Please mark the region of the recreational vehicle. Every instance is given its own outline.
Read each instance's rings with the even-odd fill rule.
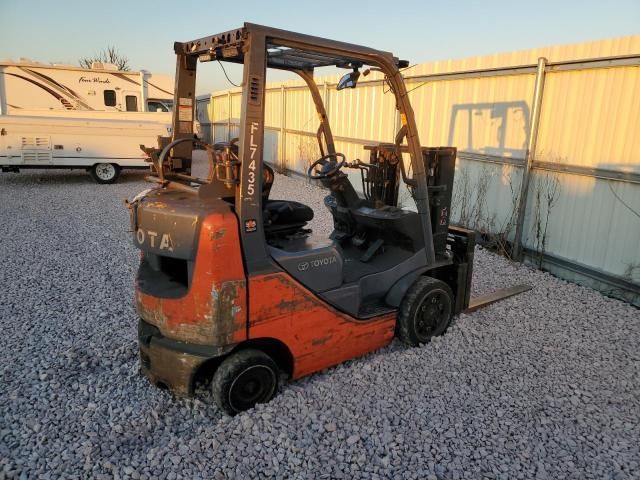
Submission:
[[[139,145],[156,146],[158,137],[170,134],[173,105],[173,80],[170,76],[151,74],[145,71],[133,72],[118,71],[114,65],[93,63],[91,70],[73,66],[51,65],[23,61],[19,62],[0,62],[0,167],[3,172],[16,172],[29,168],[85,168],[98,183],[111,183],[116,180],[122,168],[150,168],[145,155]]]

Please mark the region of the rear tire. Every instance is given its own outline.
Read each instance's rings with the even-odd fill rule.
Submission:
[[[432,337],[444,334],[450,323],[454,308],[454,297],[450,287],[445,283],[431,277],[420,277],[412,286],[405,295],[400,306],[396,327],[396,334],[399,339],[412,346],[429,342]]]
[[[106,163],[97,163],[92,166],[89,170],[89,172],[94,181],[100,184],[110,184],[115,182],[119,176],[120,172],[120,166],[116,164]]]
[[[211,387],[215,403],[223,410],[231,416],[254,407],[258,403],[265,403],[272,399],[277,390],[279,373],[277,365],[271,357],[262,351],[254,349],[246,349],[232,354],[220,364],[213,377]]]

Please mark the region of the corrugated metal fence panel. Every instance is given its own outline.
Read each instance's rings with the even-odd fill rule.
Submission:
[[[266,92],[265,105],[265,127],[280,127],[282,104],[282,96],[280,90],[270,90]]]
[[[212,113],[211,117],[214,124],[212,139],[214,143],[227,140],[227,130],[225,126],[228,118],[231,118],[231,113],[229,110],[229,104],[227,95],[221,95],[219,96],[212,96],[211,101],[211,107]]]
[[[212,104],[212,122],[226,122],[230,115],[228,99],[226,94],[224,95],[212,95],[211,106]]]
[[[545,83],[536,160],[571,164],[615,170],[640,172],[640,162],[638,158],[640,150],[640,67],[618,67],[553,73],[547,75]]]
[[[198,96],[196,103],[196,120],[199,122],[201,131],[201,138],[206,142],[211,142],[213,133],[212,130],[213,127],[212,122],[212,96]]]
[[[503,53],[459,59],[451,59],[416,65],[409,70],[405,71],[405,75],[411,76],[460,71],[507,67],[512,67],[530,64],[536,64],[539,57],[545,57],[551,61],[556,62],[570,61],[578,59],[582,59],[622,55],[632,55],[640,52],[640,34],[573,44],[557,45]]]
[[[515,231],[515,216],[522,169],[512,165],[480,162],[462,159],[457,160],[451,210],[451,218],[454,223],[461,224],[483,233],[489,232],[501,235],[508,239],[512,238]]]
[[[640,67],[617,67],[550,73],[546,76],[535,160],[620,171],[640,173]],[[546,220],[545,194],[555,178],[558,185],[557,199],[549,216],[546,250],[555,255],[640,283],[640,271],[632,267],[640,264],[640,185],[554,172],[534,171],[528,206],[525,246],[536,249],[536,233],[539,219]],[[568,47],[572,58],[586,58],[607,55],[637,54],[640,50],[640,36],[635,36]],[[564,60],[568,54],[558,47],[555,52],[545,53],[551,61],[558,61],[554,54]],[[542,208],[536,205],[536,192],[542,186]]]
[[[276,164],[280,156],[280,152],[281,144],[279,131],[275,129],[280,127],[282,111],[282,94],[280,90],[268,90],[265,95],[265,138],[263,150],[264,159],[272,164]],[[236,96],[240,99],[240,94]]]
[[[318,125],[318,119],[310,92],[306,89],[296,89],[286,91],[286,99],[287,105],[285,117],[285,124],[287,128],[311,132],[314,132]]]
[[[514,76],[495,77],[435,82],[421,86],[409,84],[409,89],[416,88],[409,94],[415,111],[422,144],[436,146],[447,145],[456,146],[459,150],[496,156],[524,158],[529,130],[530,103],[533,95],[534,75],[518,75]]]
[[[531,183],[528,203],[524,245],[535,250],[541,250],[539,231],[544,229],[548,210],[546,198],[555,180],[558,184],[557,199],[551,209],[548,221],[546,251],[560,257],[620,276],[640,283],[640,230],[640,185],[565,174],[555,172],[535,171]],[[537,202],[539,189],[541,202]],[[635,264],[636,270],[631,269]]]
[[[381,141],[393,141],[394,130],[396,122],[395,101],[391,92],[385,93],[385,89],[380,85],[371,85],[363,84],[364,88],[348,89],[337,91],[334,86],[328,89],[328,112],[330,124],[335,126],[334,135],[338,136]]]

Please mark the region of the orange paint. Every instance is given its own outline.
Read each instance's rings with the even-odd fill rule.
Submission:
[[[288,346],[294,358],[293,378],[298,378],[370,352],[389,344],[393,338],[397,314],[392,313],[365,320],[359,320],[338,311],[317,297],[285,272],[275,273],[249,278],[249,338],[254,339],[264,337],[278,339]]]
[[[174,299],[160,298],[145,294],[136,288],[136,297],[138,304],[138,312],[143,319],[159,328],[162,334],[173,339],[198,344],[221,345],[237,343],[246,340],[246,283],[241,254],[236,217],[224,203],[219,210],[207,216],[203,221],[199,235],[198,246],[191,287],[184,297]]]

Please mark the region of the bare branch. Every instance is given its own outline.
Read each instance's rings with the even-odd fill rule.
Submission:
[[[630,205],[625,202],[613,187],[610,182],[608,182],[608,186],[615,198],[621,203],[632,213],[639,218],[640,218],[640,213],[633,209]]]
[[[121,54],[118,51],[115,46],[108,46],[107,48],[102,50],[99,54],[88,57],[82,57],[79,61],[80,66],[87,68],[91,68],[92,63],[97,62],[115,64],[120,71],[127,71],[131,70],[128,57]]]

